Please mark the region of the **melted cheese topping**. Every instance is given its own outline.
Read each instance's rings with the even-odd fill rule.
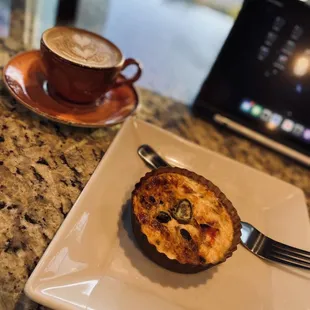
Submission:
[[[141,226],[141,230],[147,237],[149,242],[156,247],[158,251],[165,254],[168,258],[177,260],[177,262],[198,265],[211,263],[214,264],[222,260],[230,247],[233,239],[233,225],[230,217],[227,211],[213,192],[203,185],[185,176],[175,173],[165,173],[149,178],[144,182],[136,193],[133,198],[133,210]],[[182,199],[186,199],[191,203],[192,209],[192,217],[189,223],[181,223],[172,216],[172,210]],[[160,211],[165,212],[171,218],[166,224],[156,219]],[[189,238],[184,237],[181,232],[181,228],[185,230],[190,234]]]

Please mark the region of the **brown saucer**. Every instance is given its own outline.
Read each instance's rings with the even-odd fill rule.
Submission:
[[[15,99],[34,112],[42,116],[54,121],[80,127],[102,127],[114,125],[123,122],[136,108],[138,104],[138,96],[134,87],[126,85],[113,89],[94,102],[89,104],[76,104],[66,100],[54,94],[48,85],[44,73],[43,66],[40,55],[40,51],[30,51],[19,54],[12,58],[5,67],[3,71],[3,79],[5,84],[9,91]],[[121,75],[119,79],[124,79]]]

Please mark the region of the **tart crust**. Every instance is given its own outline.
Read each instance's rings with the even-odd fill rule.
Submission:
[[[219,188],[210,181],[195,173],[185,169],[174,167],[165,167],[149,172],[136,184],[132,194],[132,198],[131,219],[133,231],[138,244],[146,256],[159,265],[169,270],[180,273],[196,273],[207,269],[223,262],[232,255],[240,241],[241,231],[241,226],[240,219],[235,208]],[[152,187],[163,192],[171,190],[169,183],[169,175],[171,180],[175,178],[180,180],[181,184],[175,186],[182,185],[183,180],[189,180],[204,189],[221,208],[225,209],[221,211],[226,217],[228,216],[230,220],[228,225],[231,231],[229,243],[230,244],[222,255],[217,261],[209,262],[203,258],[199,261],[192,259],[193,255],[185,258],[179,256],[175,257],[163,249],[159,247],[161,241],[172,232],[176,234],[186,232],[183,242],[182,254],[186,252],[188,246],[192,254],[201,246],[192,240],[185,240],[188,236],[188,230],[193,222],[201,231],[201,229],[194,215],[192,216],[191,223],[185,222],[177,219],[172,211],[173,207],[170,200],[167,203],[162,201],[157,197],[151,197],[151,201],[147,201],[149,196],[148,187],[152,192]],[[170,229],[167,236],[166,222],[159,222],[154,215],[154,208],[163,209],[161,205],[165,205],[164,212],[173,226],[175,226],[175,231]],[[191,200],[191,193],[197,196],[197,192],[192,192],[190,188],[187,195],[183,193],[183,202],[188,199]],[[154,240],[154,234],[159,234],[158,244]],[[143,216],[141,218],[141,208],[148,220],[144,221]],[[195,204],[190,206],[194,211]],[[175,243],[171,243],[171,248],[173,248]],[[152,219],[147,217],[152,214]],[[221,227],[218,232],[221,233]],[[170,196],[174,196],[173,192]],[[166,244],[168,240],[164,240]]]

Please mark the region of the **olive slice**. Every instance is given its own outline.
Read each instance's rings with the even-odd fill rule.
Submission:
[[[174,219],[176,219],[179,223],[184,224],[185,224],[189,223],[192,217],[192,207],[191,202],[186,199],[182,199],[172,210],[171,208],[171,213]]]
[[[204,223],[200,224],[200,227],[203,229],[216,228],[214,227],[215,223],[216,222],[211,222],[209,223]]]
[[[190,241],[192,239],[190,233],[185,229],[180,229],[180,232],[182,236],[185,240]]]
[[[149,200],[151,203],[155,203],[156,201],[154,197],[153,196],[149,196]]]
[[[200,224],[200,227],[203,229],[207,229],[213,227],[211,225],[207,224]]]
[[[160,223],[168,223],[171,219],[170,215],[168,213],[161,211],[160,211],[156,218]]]

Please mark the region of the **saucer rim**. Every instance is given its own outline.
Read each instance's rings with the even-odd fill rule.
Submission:
[[[3,68],[2,77],[4,84],[6,88],[9,92],[17,101],[28,109],[36,114],[41,117],[43,117],[51,121],[75,127],[86,128],[103,128],[110,127],[121,124],[129,117],[134,115],[137,111],[139,107],[140,91],[136,89],[134,85],[126,85],[122,87],[127,87],[131,88],[135,97],[135,105],[130,113],[122,118],[122,119],[111,124],[98,124],[82,122],[66,121],[57,117],[52,116],[30,105],[19,97],[12,89],[8,83],[5,75],[7,71],[8,67],[15,58],[22,56],[26,54],[32,54],[30,53],[36,54],[40,57],[40,50],[34,50],[26,51],[18,53],[11,58]],[[47,94],[48,97],[52,97],[51,96]],[[57,101],[54,98],[52,99]]]

